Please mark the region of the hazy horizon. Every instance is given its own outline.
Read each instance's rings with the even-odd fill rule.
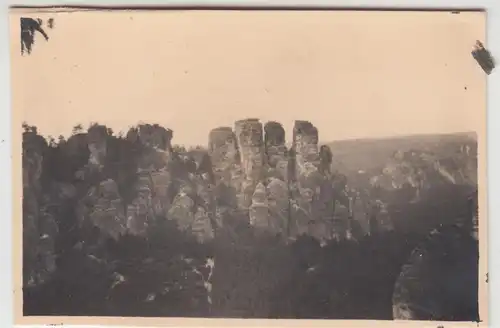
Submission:
[[[285,129],[287,141],[291,141],[293,120],[308,120],[318,128],[320,141],[387,138],[423,134],[444,134],[481,131],[485,115],[485,75],[469,53],[477,40],[485,40],[485,13],[463,12],[458,15],[443,12],[227,11],[172,11],[147,12],[105,11],[46,13],[31,14],[44,20],[54,18],[54,29],[43,26],[51,39],[47,42],[37,33],[31,56],[20,56],[19,13],[11,12],[11,63],[13,110],[45,136],[69,136],[73,126],[79,123],[85,127],[94,121],[112,128],[117,134],[140,122],[155,123],[174,130],[173,144],[190,146],[207,144],[210,130],[222,126],[234,127],[234,121],[248,117],[259,117],[262,122],[279,121]]]

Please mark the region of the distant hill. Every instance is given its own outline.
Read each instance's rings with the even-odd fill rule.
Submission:
[[[475,133],[465,132],[467,133],[424,135],[405,136],[390,138],[364,139],[341,140],[337,141],[322,143],[327,145],[331,148],[333,155],[333,168],[341,173],[346,174],[350,181],[356,180],[361,171],[363,175],[371,176],[379,174],[386,165],[389,159],[392,158],[397,151],[406,152],[414,149],[423,152],[434,154],[440,159],[454,157],[461,146],[468,145],[476,155],[477,151],[477,138]]]

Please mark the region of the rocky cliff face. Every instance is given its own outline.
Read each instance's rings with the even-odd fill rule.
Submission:
[[[246,119],[235,122],[234,130],[229,127],[216,128],[208,135],[208,150],[197,149],[179,153],[172,149],[173,131],[156,125],[142,124],[130,129],[125,138],[112,137],[105,126],[94,124],[84,133],[74,135],[55,149],[49,147],[42,137],[33,132],[25,133],[23,147],[24,225],[26,258],[25,281],[27,285],[45,280],[54,269],[54,242],[61,224],[68,224],[60,213],[52,213],[51,209],[68,200],[75,203],[75,224],[83,233],[80,243],[90,255],[97,256],[102,246],[112,240],[116,242],[127,236],[133,236],[147,240],[166,222],[174,224],[180,232],[201,244],[209,243],[216,237],[218,229],[233,225],[251,226],[258,233],[280,237],[282,241],[291,241],[302,235],[309,235],[324,243],[330,239],[343,239],[349,236],[350,207],[344,188],[330,172],[332,153],[325,145],[318,150],[318,130],[308,121],[297,121],[294,128],[293,145],[289,150],[285,145],[285,130],[279,122],[268,122],[265,126],[257,119]],[[61,176],[50,170],[49,186],[42,187],[44,164],[44,154],[49,148],[56,152],[65,173]]]
[[[303,313],[307,317],[349,317],[355,309],[361,312],[383,303],[378,281],[392,292],[393,280],[407,254],[409,236],[375,232],[394,229],[389,209],[373,195],[348,189],[346,176],[332,172],[332,153],[328,146],[318,147],[318,130],[308,121],[297,121],[294,126],[291,146],[287,148],[285,131],[281,123],[247,119],[236,122],[234,127],[219,127],[208,133],[208,149],[180,150],[172,145],[173,131],[156,125],[142,124],[130,129],[125,137],[114,137],[105,126],[92,125],[86,133],[75,134],[67,140],[49,144],[34,130],[27,130],[23,136],[23,270],[25,293],[38,294],[36,298],[24,297],[30,314],[141,316],[288,317],[295,318]],[[370,273],[370,279],[353,278],[352,272]],[[412,175],[403,164],[396,171],[407,177]],[[407,210],[398,216],[405,218],[413,212]],[[53,299],[61,299],[56,307],[51,308]],[[447,171],[454,164],[442,162]],[[377,274],[385,280],[371,279]],[[394,181],[398,174],[389,172]],[[459,181],[459,171],[452,178]],[[474,227],[477,233],[477,212]],[[358,307],[365,301],[365,310]],[[388,262],[394,267],[387,271]]]
[[[294,239],[306,233],[323,242],[332,238],[344,238],[347,234],[346,226],[349,217],[335,214],[336,197],[342,190],[336,191],[335,177],[331,173],[332,154],[327,146],[318,147],[318,130],[308,121],[296,121],[294,128],[293,143],[289,150],[285,145],[285,130],[280,123],[272,121],[266,123],[264,128],[258,118],[236,121],[234,131],[228,127],[221,127],[211,131],[210,136],[209,148],[216,175],[216,188],[221,191],[218,198],[227,198],[226,205],[248,213],[248,222],[257,229],[280,235],[287,239]],[[337,199],[344,206],[349,206],[345,200]],[[332,231],[336,229],[345,229],[341,231]]]
[[[23,235],[23,284],[26,286],[35,286],[43,283],[47,281],[55,270],[55,262],[56,258],[55,249],[55,239],[58,233],[58,228],[54,214],[54,210],[57,206],[62,197],[59,197],[52,192],[48,193],[43,193],[43,163],[48,147],[44,139],[35,132],[24,132],[23,137]]]
[[[134,183],[132,187],[134,198],[128,199],[121,194],[119,183],[103,174],[89,190],[85,199],[86,210],[81,210],[83,217],[80,221],[90,222],[115,240],[125,234],[147,237],[147,229],[159,218],[167,218],[176,222],[180,230],[192,233],[201,241],[213,238],[217,226],[222,226],[225,218],[243,213],[249,224],[258,230],[292,240],[303,234],[311,235],[322,243],[332,238],[343,239],[348,235],[351,206],[343,186],[331,172],[332,153],[327,146],[318,147],[318,130],[308,121],[296,121],[293,132],[293,144],[289,150],[285,145],[285,131],[279,122],[268,122],[264,127],[258,119],[246,119],[235,122],[234,132],[229,126],[213,129],[208,136],[208,151],[195,150],[180,154],[173,151],[171,144],[174,132],[156,125],[144,124],[129,130],[126,140],[132,144],[140,145],[141,151],[136,154],[137,159]],[[88,130],[87,142],[90,155],[85,175],[103,171],[110,161],[106,159],[109,140],[106,127],[95,125]]]

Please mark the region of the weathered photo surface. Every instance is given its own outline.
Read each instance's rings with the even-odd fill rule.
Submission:
[[[17,10],[10,11],[12,103],[17,196],[15,225],[16,290],[19,316],[208,318],[479,321],[484,320],[485,292],[481,268],[485,268],[485,192],[484,167],[486,74],[470,53],[477,41],[485,42],[485,14],[476,12],[393,12],[222,10]]]

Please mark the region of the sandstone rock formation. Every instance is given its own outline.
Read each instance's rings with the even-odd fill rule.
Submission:
[[[299,235],[308,234],[323,242],[333,238],[343,238],[349,229],[347,214],[339,214],[346,202],[338,197],[340,188],[330,170],[332,154],[326,145],[318,149],[318,130],[308,121],[296,121],[294,128],[292,149],[285,147],[285,130],[279,122],[267,122],[264,127],[258,119],[246,119],[235,122],[234,131],[226,126],[210,131],[208,151],[196,149],[181,153],[174,151],[171,144],[173,131],[153,124],[142,124],[130,129],[122,146],[116,143],[105,126],[95,124],[90,127],[87,134],[76,134],[60,147],[68,158],[81,153],[80,159],[71,165],[80,181],[78,192],[60,192],[59,199],[79,196],[77,214],[80,227],[97,228],[103,238],[119,239],[128,234],[147,239],[152,229],[165,219],[175,222],[178,228],[203,244],[215,238],[216,230],[224,225],[224,217],[247,217],[247,223],[256,229],[293,240]],[[43,151],[47,146],[43,138],[31,133],[25,135],[23,175],[26,243],[42,245],[44,254],[49,254],[51,247],[45,235],[51,236],[57,233],[57,226],[42,222],[56,222],[49,211],[43,211],[44,206],[40,183],[42,173]],[[122,177],[115,171],[123,169],[123,160],[129,163],[130,177]],[[123,158],[116,154],[121,146],[135,149]],[[35,253],[26,255],[27,259],[36,257],[34,247],[25,247]],[[43,242],[37,239],[41,230],[46,229]],[[44,266],[49,269],[54,265],[47,262]],[[32,268],[29,275],[39,269]],[[63,190],[62,185],[55,189]],[[37,252],[42,252],[41,245]]]
[[[298,195],[298,205],[303,211],[292,213],[291,221],[298,222],[303,220],[304,211],[308,217],[308,233],[323,242],[331,237],[331,221],[333,218],[333,203],[334,197],[331,176],[326,174],[329,170],[321,167],[320,155],[318,147],[318,132],[316,127],[308,121],[296,121],[294,126],[293,133],[294,170]],[[327,152],[323,151],[323,157],[327,160],[322,163],[325,164],[329,161]]]
[[[327,145],[322,145],[320,148],[319,154],[320,160],[320,164],[319,168],[321,173],[327,175],[331,174],[332,157],[333,157],[331,150]]]
[[[97,227],[102,235],[117,240],[128,234],[148,239],[151,230],[165,219],[174,220],[179,229],[189,234],[202,243],[213,238],[213,219],[215,211],[215,199],[212,194],[213,173],[208,152],[199,150],[184,154],[175,153],[171,148],[172,131],[155,124],[142,124],[130,129],[126,137],[129,147],[135,147],[137,151],[127,154],[138,158],[124,158],[117,160],[126,161],[135,165],[134,179],[124,179],[121,186],[113,179],[109,177],[115,171],[109,165],[122,165],[118,163],[112,163],[107,130],[104,126],[94,125],[90,128],[87,137],[90,152],[89,165],[82,171],[85,176],[92,174],[92,167],[97,167],[100,175],[95,176],[96,184],[89,189],[86,196],[79,201],[78,214],[80,226]],[[133,197],[125,197],[124,192]]]
[[[128,139],[143,145],[143,160],[139,162],[138,173],[138,180],[136,184],[137,196],[130,207],[129,218],[130,226],[142,227],[134,234],[143,234],[158,218],[167,218],[176,222],[179,229],[192,234],[201,242],[212,239],[214,234],[212,223],[215,201],[207,191],[212,183],[213,173],[208,153],[200,150],[182,154],[175,153],[172,149],[171,143],[173,131],[156,125],[144,124],[131,129],[127,135]]]
[[[23,172],[23,285],[27,287],[39,285],[48,281],[55,270],[55,239],[58,233],[58,228],[54,214],[51,207],[53,200],[57,206],[57,199],[54,200],[50,195],[45,195],[42,190],[42,179],[44,155],[47,150],[48,146],[44,139],[34,131],[23,133],[23,152],[22,156]]]
[[[212,130],[209,135],[209,152],[211,160],[216,187],[216,198],[223,200],[224,206],[230,208],[235,208],[244,201],[241,198],[238,202],[238,196],[241,195],[243,176],[237,139],[235,135],[230,127],[221,127]]]
[[[90,151],[89,164],[94,167],[99,171],[103,168],[106,156],[107,150],[107,143],[108,131],[106,127],[102,125],[94,124],[88,129],[87,136],[89,151]]]
[[[270,169],[271,169],[267,176],[272,176],[286,182],[288,178],[288,151],[285,145],[285,131],[280,123],[271,121],[267,123],[264,128],[265,134],[265,151],[267,163]]]
[[[267,188],[267,202],[270,220],[270,228],[273,233],[287,235],[288,233],[290,217],[290,203],[288,186],[286,182],[277,178],[272,177],[268,179]]]
[[[235,122],[235,133],[239,146],[241,163],[243,176],[242,179],[242,194],[239,206],[244,209],[248,209],[252,202],[253,194],[257,185],[264,177],[264,149],[262,125],[258,119],[246,119]]]
[[[264,229],[274,234],[280,234],[292,240],[302,234],[309,234],[324,242],[333,237],[332,230],[343,228],[344,232],[335,232],[343,236],[347,233],[342,225],[347,226],[347,217],[342,218],[342,223],[335,223],[335,200],[340,201],[344,206],[348,206],[346,200],[337,198],[345,186],[337,184],[336,178],[331,172],[332,152],[327,146],[318,147],[318,130],[308,121],[296,121],[294,128],[292,149],[285,147],[285,130],[280,123],[272,121],[266,123],[263,129],[259,119],[244,119],[236,122],[234,132],[228,127],[221,127],[211,131],[209,137],[209,150],[215,173],[216,185],[216,196],[218,203],[224,207],[218,209],[218,213],[225,212],[229,209],[237,207],[241,210],[248,211],[248,219],[250,224],[259,229]],[[238,205],[234,204],[235,199]]]
[[[269,208],[267,194],[265,187],[260,181],[255,188],[252,198],[252,201],[250,206],[250,210],[249,214],[250,224],[258,229],[260,228],[269,229],[270,227]]]
[[[173,132],[157,125],[143,124],[129,130],[126,138],[112,137],[105,126],[93,125],[87,133],[75,134],[65,142],[51,147],[34,131],[23,135],[23,200],[24,286],[29,287],[47,284],[53,276],[66,280],[58,290],[90,290],[92,302],[96,289],[106,296],[98,306],[120,308],[121,314],[159,313],[169,315],[257,316],[266,317],[274,315],[271,302],[287,308],[283,293],[277,291],[284,277],[291,280],[285,287],[291,290],[300,285],[301,293],[311,287],[303,281],[316,281],[337,304],[331,312],[340,313],[346,308],[343,288],[325,287],[322,279],[336,281],[332,285],[349,284],[353,268],[359,272],[376,271],[387,262],[377,260],[376,270],[364,265],[344,266],[345,261],[353,260],[350,252],[331,256],[338,245],[323,246],[331,240],[353,239],[361,242],[348,242],[346,247],[373,247],[360,240],[367,234],[394,228],[385,203],[367,205],[369,199],[377,199],[373,195],[363,196],[348,188],[345,176],[332,171],[332,151],[326,146],[318,147],[318,131],[310,122],[296,121],[292,147],[287,150],[285,130],[278,122],[261,123],[254,118],[236,122],[234,131],[227,126],[210,131],[208,150],[196,148],[188,151],[172,147]],[[301,240],[311,240],[311,254],[316,254],[322,260],[299,261],[293,248],[302,248]],[[63,161],[64,174],[59,174],[49,166]],[[95,272],[82,289],[78,281],[89,272]],[[333,258],[329,265],[320,264],[326,257]],[[74,273],[87,266],[91,268],[80,275]],[[80,225],[72,231],[75,217]],[[64,270],[54,275],[57,255],[57,270]],[[477,239],[477,213],[474,233]],[[134,305],[125,310],[131,298]],[[350,278],[339,278],[337,271]],[[149,313],[148,306],[158,307]],[[317,303],[325,303],[321,295]],[[384,243],[372,243],[378,248]],[[50,164],[45,158],[53,156]],[[301,234],[312,238],[298,238]],[[304,306],[302,299],[296,306]],[[52,155],[45,156],[48,148]]]
[[[130,129],[127,134],[127,139],[134,141],[139,141],[143,144],[149,147],[157,149],[165,150],[170,149],[171,145],[171,141],[173,137],[173,131],[160,126],[157,124],[139,124],[138,126]]]
[[[441,227],[432,231],[422,243],[414,249],[408,260],[403,266],[400,274],[396,281],[392,298],[393,304],[393,318],[397,320],[442,320],[465,321],[469,318],[479,318],[477,303],[478,297],[478,259],[479,251],[477,241],[471,234],[471,230],[453,225]]]
[[[126,220],[124,204],[119,193],[117,183],[110,179],[101,182],[97,188],[93,188],[89,195],[91,199],[95,200],[91,210],[89,218],[94,226],[99,228],[103,232],[116,240],[126,232]]]
[[[295,121],[293,132],[293,143],[295,151],[296,160],[297,166],[300,171],[304,169],[307,163],[313,164],[316,168],[319,164],[319,154],[318,143],[319,137],[317,128],[308,121]]]
[[[126,227],[129,234],[146,237],[148,227],[152,223],[156,215],[165,215],[167,205],[162,202],[163,198],[161,197],[155,197],[153,200],[153,191],[154,185],[152,179],[148,176],[139,176],[136,187],[136,196],[128,206],[126,214],[127,218]],[[161,192],[163,188],[157,188]]]
[[[208,151],[200,149],[191,150],[181,154],[174,151],[171,144],[173,131],[154,124],[141,124],[129,130],[124,142],[135,150],[122,159],[116,154],[118,146],[104,125],[93,124],[86,134],[82,133],[73,136],[60,147],[67,158],[75,158],[80,153],[82,158],[73,164],[78,179],[86,182],[80,185],[85,196],[79,196],[78,217],[81,226],[97,227],[103,235],[116,240],[127,234],[147,238],[149,229],[165,218],[176,222],[179,229],[188,233],[201,242],[214,239],[215,230],[223,225],[223,217],[246,216],[249,224],[257,228],[292,240],[302,234],[308,234],[323,242],[336,236],[344,236],[349,227],[347,216],[338,214],[346,203],[339,195],[337,179],[331,172],[332,155],[330,149],[324,145],[318,150],[318,130],[308,121],[296,121],[293,132],[293,144],[291,149],[287,149],[285,131],[280,123],[272,121],[264,125],[257,119],[246,119],[235,122],[234,130],[224,126],[213,130],[209,134]],[[25,147],[23,179],[26,189],[25,193],[26,227],[36,227],[32,213],[40,213],[40,197],[32,195],[39,189],[43,151],[32,151],[27,142]],[[132,163],[137,171],[128,173],[130,177],[121,177],[116,171],[122,170],[123,160]],[[25,139],[40,140],[27,133]],[[88,156],[87,165],[82,165],[85,156]]]

